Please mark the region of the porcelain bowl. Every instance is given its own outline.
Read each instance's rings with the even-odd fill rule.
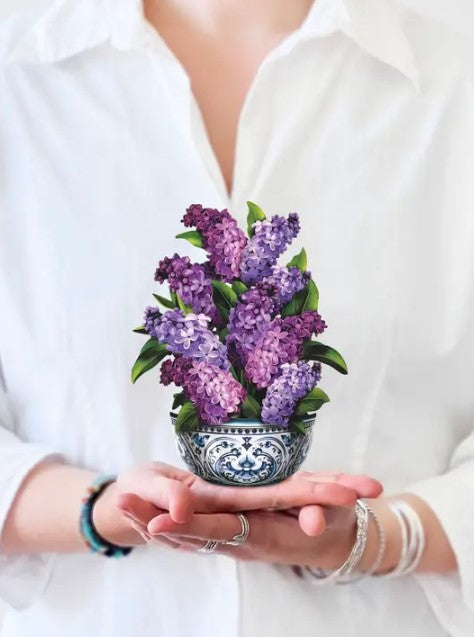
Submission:
[[[179,454],[190,471],[207,481],[220,485],[237,486],[262,486],[279,482],[289,477],[299,469],[306,457],[312,441],[312,430],[315,420],[313,416],[304,420],[306,433],[302,433],[271,425],[267,425],[255,420],[234,420],[219,426],[201,425],[199,429],[176,433],[176,441]],[[172,425],[174,425],[177,415],[171,412]]]

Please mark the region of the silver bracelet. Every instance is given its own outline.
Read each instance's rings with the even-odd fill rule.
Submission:
[[[424,529],[418,514],[406,501],[398,501],[397,505],[408,526],[410,535],[412,547],[408,562],[403,572],[404,575],[410,574],[417,568],[425,548],[425,536]]]
[[[306,570],[312,577],[313,584],[326,585],[330,583],[338,583],[351,574],[360,560],[364,551],[366,545],[369,514],[369,510],[366,504],[361,500],[356,500],[355,509],[357,524],[356,538],[348,558],[341,567],[334,571],[329,573],[320,568],[305,567]]]
[[[414,509],[407,503],[401,500],[388,503],[390,508],[397,518],[399,523],[401,534],[401,552],[397,566],[392,570],[386,573],[377,574],[377,577],[393,578],[409,574],[415,570],[422,556],[425,546],[425,533],[420,518]]]
[[[352,583],[354,582],[374,574],[379,567],[383,559],[385,552],[386,544],[385,533],[379,520],[376,514],[368,504],[364,503],[376,526],[378,538],[378,547],[376,556],[374,561],[370,568],[365,571],[360,572],[352,578],[345,580],[341,580],[336,583],[340,584]]]

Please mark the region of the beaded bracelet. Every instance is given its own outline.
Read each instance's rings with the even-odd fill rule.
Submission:
[[[133,547],[124,547],[113,544],[109,542],[99,535],[93,523],[93,509],[96,502],[100,496],[110,484],[116,481],[116,476],[110,475],[105,475],[97,477],[88,488],[87,493],[82,502],[80,514],[80,531],[87,547],[94,553],[99,553],[107,557],[113,557],[117,558],[125,556],[131,552]]]

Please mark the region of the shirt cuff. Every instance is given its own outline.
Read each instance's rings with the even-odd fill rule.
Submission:
[[[458,569],[457,573],[438,574],[414,573],[415,577],[423,589],[437,617],[449,633],[455,636],[470,635],[474,624],[474,463],[470,461],[445,474],[420,481],[404,488],[404,492],[409,492],[418,496],[428,504],[438,519],[450,543],[456,558]]]
[[[30,606],[33,602],[43,591],[49,579],[54,555],[42,555],[38,554],[24,555],[5,555],[0,553],[0,598],[17,610],[22,610]],[[2,468],[0,495],[0,535],[11,506],[20,487],[29,472],[40,462],[47,459],[60,458],[61,456],[45,445],[30,443],[21,443],[21,449],[16,450],[15,454],[9,454]]]

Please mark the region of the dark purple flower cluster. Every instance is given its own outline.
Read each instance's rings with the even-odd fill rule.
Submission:
[[[281,366],[281,373],[272,383],[268,388],[262,404],[262,411],[261,416],[264,423],[282,426],[287,426],[298,402],[302,398],[315,387],[320,378],[321,372],[320,365],[299,361],[300,362],[290,364],[286,363]]]
[[[299,315],[282,318],[277,316],[262,332],[260,337],[248,354],[245,369],[246,377],[260,388],[267,388],[281,372],[282,365],[286,363],[294,363],[302,356],[301,347],[305,339],[309,339],[314,334],[321,334],[327,326],[317,311],[311,311]]]
[[[193,204],[187,208],[182,221],[186,227],[195,227],[201,234],[203,238],[203,246],[208,253],[209,260],[215,272],[226,282],[239,277],[243,251],[247,243],[246,237],[237,225],[236,221],[226,209],[220,211],[216,209],[204,208],[199,204]]]
[[[299,219],[297,213],[290,213],[287,219],[276,214],[270,220],[258,221],[254,224],[254,235],[248,242],[243,252],[241,267],[241,279],[246,284],[252,284],[270,275],[272,267],[276,264],[278,258],[297,235],[300,229]]]
[[[228,346],[233,346],[242,364],[246,363],[247,357],[270,323],[277,306],[276,290],[274,286],[261,282],[243,294],[237,304],[230,312],[228,325],[229,333],[227,339]]]
[[[278,304],[280,307],[291,300],[295,294],[304,288],[310,280],[311,274],[308,272],[301,272],[296,266],[286,267],[276,265],[271,268],[269,275],[264,278],[263,282],[272,285],[277,290]]]
[[[193,313],[185,314],[180,310],[171,310],[162,314],[155,330],[156,337],[160,343],[166,343],[168,350],[174,354],[197,360],[205,361],[223,369],[229,369],[230,365],[227,356],[227,350],[225,345],[219,341],[218,337],[208,329],[210,318],[203,314],[197,315]]]
[[[196,314],[204,313],[213,320],[217,317],[217,309],[214,305],[212,295],[213,291],[210,279],[204,265],[192,263],[188,256],[182,257],[175,253],[172,258],[166,257],[160,261],[155,273],[155,280],[161,283],[167,280],[171,292],[177,293],[186,305],[190,306]]]
[[[206,423],[218,425],[226,422],[239,411],[240,406],[247,396],[243,387],[233,377],[231,373],[207,362],[186,359],[179,357],[172,361],[166,361],[162,366],[161,382],[166,385],[173,383],[184,388],[185,395],[195,406],[200,419]]]
[[[178,356],[172,359],[168,358],[163,361],[160,372],[160,383],[167,386],[173,383],[177,386],[184,386],[186,376],[193,363],[193,359],[180,356]]]

